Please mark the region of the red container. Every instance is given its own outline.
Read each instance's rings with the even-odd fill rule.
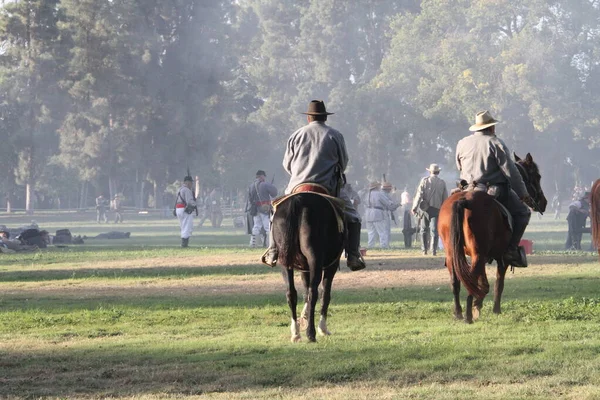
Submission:
[[[359,249],[361,256],[364,256],[362,257],[366,256],[367,252],[367,249],[366,248],[362,248],[360,249]]]
[[[519,242],[519,246],[521,246],[523,247],[526,254],[528,255],[533,253],[533,241],[525,239],[523,239]]]

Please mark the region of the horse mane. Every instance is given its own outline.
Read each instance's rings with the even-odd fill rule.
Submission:
[[[597,179],[593,185],[591,190],[590,203],[591,211],[590,209],[590,214],[592,233],[592,240],[594,244],[598,250],[600,255],[600,179]]]

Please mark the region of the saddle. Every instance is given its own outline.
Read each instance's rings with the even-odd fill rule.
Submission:
[[[498,205],[505,222],[511,233],[513,230],[513,219],[511,214],[504,204],[497,200],[497,187],[494,185],[485,184],[474,182],[469,184],[466,180],[461,180],[458,184],[458,188],[453,191],[460,191],[464,192],[475,191],[484,191],[493,198],[497,205]]]
[[[344,230],[344,222],[345,202],[341,199],[329,195],[329,191],[323,186],[315,183],[303,183],[294,187],[291,194],[281,196],[273,200],[272,204],[273,208],[273,215],[276,213],[278,205],[299,194],[304,193],[310,193],[319,195],[327,200],[332,207],[335,213],[338,226],[338,231],[343,234]]]

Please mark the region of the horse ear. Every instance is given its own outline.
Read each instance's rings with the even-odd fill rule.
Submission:
[[[533,161],[533,159],[530,153],[527,153],[525,160],[527,164],[528,162],[530,165]]]
[[[513,152],[514,157],[516,162],[517,162],[521,161],[520,156],[519,158],[517,154]]]

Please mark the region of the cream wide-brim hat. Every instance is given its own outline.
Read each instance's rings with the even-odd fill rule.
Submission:
[[[438,164],[433,163],[428,167],[430,168],[426,168],[427,171],[432,172],[437,172],[441,171],[441,169]]]
[[[485,129],[491,126],[498,124],[500,121],[494,119],[489,112],[490,111],[482,111],[476,114],[476,120],[474,125],[470,126],[469,131],[480,131]]]

